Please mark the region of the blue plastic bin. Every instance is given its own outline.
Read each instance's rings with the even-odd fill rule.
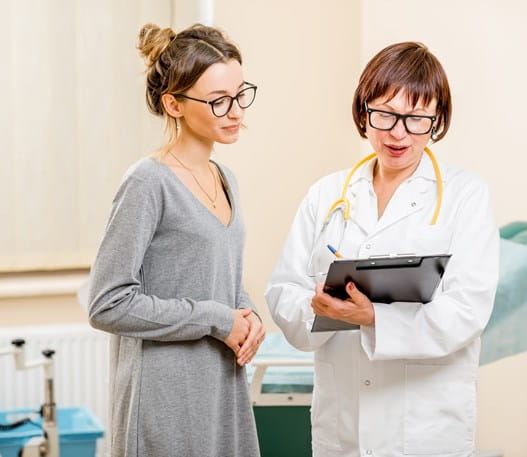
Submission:
[[[59,431],[60,457],[94,457],[96,452],[96,440],[104,435],[104,430],[98,419],[85,408],[73,407],[69,408],[58,408],[57,412]],[[9,431],[0,431],[0,457],[18,457],[20,450],[30,438],[42,435],[42,429],[30,423]],[[34,410],[24,409],[0,411],[0,424],[8,424],[29,416],[35,422],[41,424],[42,420]]]

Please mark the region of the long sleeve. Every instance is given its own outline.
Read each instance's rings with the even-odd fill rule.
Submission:
[[[189,298],[176,298],[162,299],[154,295],[149,295],[144,283],[144,263],[145,254],[153,238],[164,211],[161,192],[156,192],[156,184],[146,177],[127,176],[114,199],[111,215],[102,243],[92,269],[91,274],[89,317],[91,325],[96,328],[119,335],[159,341],[174,341],[198,339],[207,335],[223,340],[229,335],[233,322],[233,314],[231,307],[213,300],[196,300]]]
[[[468,345],[481,334],[491,315],[498,280],[499,256],[499,237],[492,213],[488,188],[478,180],[470,183],[467,189],[460,190],[463,199],[456,208],[448,208],[448,211],[456,210],[452,218],[456,222],[451,245],[451,259],[445,271],[442,286],[431,302],[425,304],[417,303],[395,303],[387,304],[375,303],[375,328],[361,327],[362,346],[371,360],[440,358],[449,355]]]
[[[251,309],[253,313],[257,316],[261,323],[262,319],[256,308],[254,304],[250,298],[244,287],[242,285],[240,293],[240,299],[239,299],[237,308],[240,309]]]
[[[308,351],[314,351],[332,337],[335,332],[310,333],[314,318],[314,313],[311,307],[311,301],[315,291],[315,280],[308,276],[308,266],[315,235],[315,212],[313,208],[317,203],[316,193],[312,188],[301,204],[298,210],[279,259],[269,281],[265,295],[273,319],[283,332],[288,341],[299,350]]]

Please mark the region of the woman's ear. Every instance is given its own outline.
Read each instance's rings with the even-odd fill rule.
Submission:
[[[184,113],[183,104],[182,102],[176,99],[173,95],[169,94],[163,94],[161,98],[162,103],[166,113],[172,117],[177,119],[182,117]]]
[[[431,138],[432,142],[435,142],[437,139],[438,135],[436,130],[436,126],[434,125],[431,130]]]

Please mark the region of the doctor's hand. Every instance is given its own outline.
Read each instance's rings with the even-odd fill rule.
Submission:
[[[246,339],[237,355],[237,361],[240,366],[242,366],[251,361],[265,337],[266,332],[259,317],[252,311],[246,318],[250,324],[250,331]]]
[[[241,347],[246,340],[250,332],[250,321],[246,318],[252,313],[252,309],[237,309],[233,311],[234,315],[234,320],[232,328],[230,333],[224,342],[228,347],[232,349],[236,356],[237,356]]]
[[[343,300],[333,297],[323,291],[323,284],[316,285],[316,292],[312,299],[311,305],[316,315],[325,316],[334,319],[340,320],[354,324],[372,326],[375,321],[375,314],[373,305],[369,298],[357,289],[353,283],[349,282],[346,286],[346,291],[350,298]]]

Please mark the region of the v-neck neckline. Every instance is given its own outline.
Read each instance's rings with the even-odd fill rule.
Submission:
[[[228,202],[231,208],[231,214],[227,225],[224,224],[210,209],[205,206],[201,200],[190,190],[170,167],[161,161],[151,156],[150,159],[156,162],[174,177],[177,184],[184,189],[184,192],[188,194],[196,203],[196,206],[200,208],[207,213],[225,229],[229,229],[232,226],[235,219],[236,211],[236,206],[234,196],[233,197],[231,186],[227,178],[220,165],[213,160],[209,160],[217,169],[220,176],[220,180],[222,184],[222,188],[225,188],[227,195]]]

